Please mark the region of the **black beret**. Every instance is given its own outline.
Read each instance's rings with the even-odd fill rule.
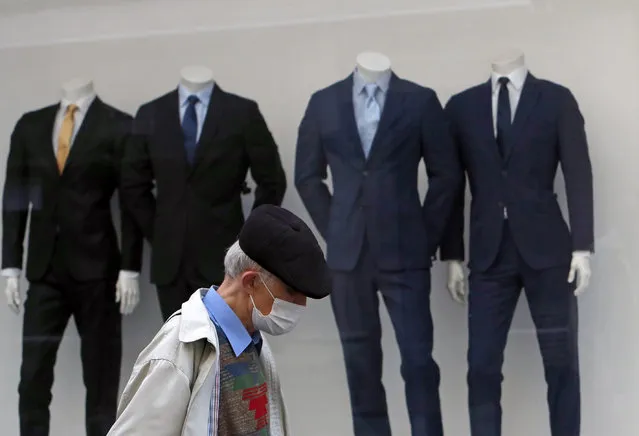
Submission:
[[[271,273],[293,290],[301,293],[310,298],[319,299],[326,297],[331,291],[331,277],[323,253],[314,235],[308,226],[298,217],[290,211],[274,205],[261,205],[253,210],[244,224],[239,236],[239,244],[244,253],[266,270]]]

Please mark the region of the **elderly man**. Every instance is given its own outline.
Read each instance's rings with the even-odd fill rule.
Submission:
[[[307,298],[320,299],[330,293],[330,278],[321,249],[308,226],[291,212],[276,206],[264,205],[255,209],[246,221],[237,242],[229,248],[224,261],[225,278],[221,286],[197,290],[177,313],[170,317],[150,344],[141,352],[121,399],[116,422],[109,432],[110,436],[233,436],[244,435],[267,436],[289,436],[279,381],[270,349],[260,332],[276,335],[287,333],[294,328],[304,311]]]

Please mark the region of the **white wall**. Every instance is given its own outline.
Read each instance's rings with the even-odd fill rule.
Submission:
[[[129,111],[175,86],[179,67],[193,62],[211,66],[221,87],[257,99],[277,140],[291,180],[296,129],[311,92],[348,75],[356,53],[368,48],[389,54],[398,75],[437,89],[443,103],[452,94],[487,79],[489,58],[508,44],[524,48],[534,74],[568,85],[577,96],[587,121],[595,178],[597,252],[591,291],[581,298],[581,347],[584,436],[632,436],[638,434],[639,368],[639,304],[633,272],[639,260],[639,232],[634,231],[639,211],[639,186],[635,172],[639,151],[635,144],[639,133],[639,8],[633,1],[525,1],[419,0],[327,2],[259,1],[131,1],[126,4],[104,0],[97,6],[83,9],[49,10],[20,15],[0,15],[0,139],[0,162],[5,163],[11,129],[21,113],[56,101],[59,83],[77,75],[93,77],[103,100]],[[276,353],[296,434],[307,436],[351,435],[345,378],[336,330],[328,302],[317,302],[294,334],[276,340]],[[511,334],[505,366],[504,407],[504,436],[549,435],[541,361],[527,308],[522,300]],[[442,396],[446,433],[455,436],[468,435],[465,374],[466,325],[464,308],[452,304],[445,290],[444,268],[437,264],[433,272],[433,309],[436,331],[436,356],[442,368]],[[83,435],[83,397],[77,332],[71,327],[60,349],[52,409],[52,436]],[[5,357],[0,366],[0,421],[5,435],[17,434],[17,388],[20,359],[21,319],[6,310],[0,310],[0,343]],[[140,308],[125,320],[124,382],[139,351],[159,327],[160,317],[153,287],[145,285]],[[397,351],[384,310],[385,375],[394,434],[409,435]],[[307,218],[296,192],[290,188],[283,204]]]

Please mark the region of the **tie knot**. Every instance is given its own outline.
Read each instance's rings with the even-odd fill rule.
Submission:
[[[370,83],[365,85],[365,90],[368,97],[374,97],[379,87],[378,86],[376,83]]]
[[[507,85],[510,81],[511,80],[507,77],[500,77],[498,80],[499,84],[503,87]]]
[[[187,99],[189,105],[193,105],[197,104],[200,100],[199,99],[196,95],[189,95]]]
[[[66,109],[66,115],[74,115],[77,110],[79,109],[77,105],[73,104],[69,104]]]

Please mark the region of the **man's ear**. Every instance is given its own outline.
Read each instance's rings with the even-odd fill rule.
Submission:
[[[245,271],[241,276],[241,280],[242,286],[246,289],[249,294],[253,294],[254,290],[257,285],[258,273],[254,271]]]

